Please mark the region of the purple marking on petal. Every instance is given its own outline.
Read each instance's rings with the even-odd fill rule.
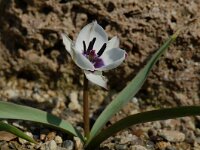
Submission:
[[[85,52],[81,53],[87,58],[87,54]]]
[[[89,50],[91,51],[87,51],[85,52],[84,50],[82,54],[92,63],[93,63],[93,64],[95,68],[99,68],[103,66],[105,66],[103,60],[102,59],[97,56],[99,55],[97,55],[95,50]]]
[[[97,56],[95,52],[95,50],[91,50],[89,54],[88,55],[94,58]]]
[[[95,68],[99,68],[105,65],[104,64],[104,63],[102,59],[98,57],[96,57],[94,61],[94,66]]]

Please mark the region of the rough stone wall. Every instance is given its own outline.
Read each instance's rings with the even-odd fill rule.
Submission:
[[[109,78],[110,89],[119,90],[125,86],[145,63],[149,58],[150,54],[156,51],[169,36],[182,26],[187,26],[177,40],[170,48],[163,58],[157,63],[142,89],[136,97],[140,97],[150,103],[159,104],[182,105],[191,104],[199,104],[200,90],[200,18],[200,1],[196,0],[162,0],[152,0],[148,1],[144,0],[103,0],[99,1],[91,0],[80,1],[72,0],[43,0],[1,0],[0,5],[0,89],[12,86],[23,89],[32,88],[36,85],[46,90],[51,89],[55,90],[60,89],[70,90],[73,89],[80,89],[82,73],[74,64],[64,48],[59,33],[64,32],[68,34],[74,40],[82,27],[93,20],[97,20],[99,24],[103,26],[108,33],[109,37],[118,35],[120,39],[120,46],[127,51],[128,55],[127,60],[118,68],[106,73]],[[186,24],[194,20],[194,23],[188,25]]]

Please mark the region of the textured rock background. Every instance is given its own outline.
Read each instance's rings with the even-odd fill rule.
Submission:
[[[149,103],[158,105],[163,104],[172,106],[177,105],[199,104],[200,90],[200,19],[198,18],[200,14],[200,1],[196,0],[167,0],[163,1],[155,0],[128,0],[124,1],[120,0],[104,0],[98,1],[92,0],[78,1],[56,0],[58,1],[48,0],[44,1],[32,0],[0,0],[0,81],[1,97],[5,99],[13,99],[17,97],[23,99],[41,99],[34,95],[38,90],[48,94],[46,99],[53,95],[59,91],[61,95],[65,95],[66,91],[75,90],[81,90],[82,80],[78,80],[82,77],[82,72],[74,64],[64,48],[59,33],[64,32],[68,34],[74,40],[82,27],[93,20],[97,20],[99,24],[103,26],[110,36],[118,35],[121,42],[121,47],[127,51],[128,57],[124,64],[116,69],[105,74],[109,77],[110,90],[119,90],[123,88],[145,63],[153,52],[158,49],[167,38],[179,28],[183,26],[187,27],[154,68],[147,81],[137,96]],[[107,94],[101,89],[95,86],[91,90],[93,94],[91,97],[95,99],[96,95]],[[186,24],[194,20],[193,24],[186,25]],[[104,99],[102,95],[100,99]],[[10,92],[10,89],[15,91]]]

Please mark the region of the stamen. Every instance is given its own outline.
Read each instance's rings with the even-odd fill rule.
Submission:
[[[96,38],[93,38],[92,42],[91,40],[88,47],[87,52],[88,54],[93,48],[94,44],[96,40]]]
[[[99,58],[101,55],[102,55],[106,48],[106,43],[104,43],[100,50],[99,50],[97,54]]]
[[[84,40],[83,43],[84,53],[86,53],[86,44]]]

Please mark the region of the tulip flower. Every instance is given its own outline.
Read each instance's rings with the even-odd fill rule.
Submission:
[[[76,64],[78,66],[82,69],[84,70],[85,75],[87,79],[91,82],[107,89],[107,79],[102,75],[102,71],[106,71],[115,68],[121,64],[125,58],[127,53],[123,50],[119,48],[119,40],[116,36],[112,38],[112,39],[108,41],[108,37],[106,33],[102,27],[95,21],[85,26],[80,32],[75,42],[72,42],[72,41],[67,35],[62,33],[61,35],[66,49],[69,53]]]

